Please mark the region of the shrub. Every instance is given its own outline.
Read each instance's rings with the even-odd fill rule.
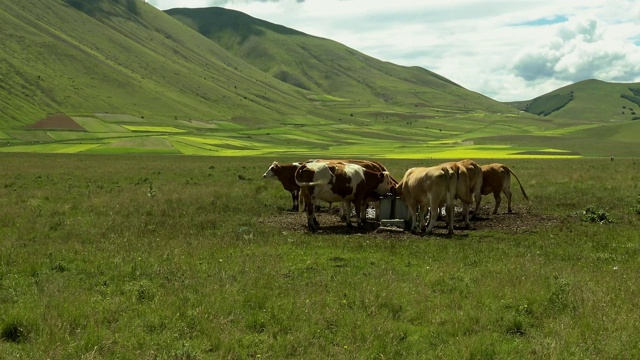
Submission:
[[[635,214],[640,215],[640,194],[636,199],[636,201],[634,207],[633,206],[632,210]]]
[[[2,328],[0,331],[0,338],[5,341],[10,342],[17,343],[21,343],[29,340],[29,333],[25,324],[21,322],[17,321],[10,321],[2,326]]]
[[[586,222],[597,223],[613,223],[613,221],[605,211],[601,209],[597,209],[593,206],[588,206],[583,213],[582,221]]]

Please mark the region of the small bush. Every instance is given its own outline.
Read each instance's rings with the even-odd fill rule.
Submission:
[[[525,336],[527,332],[525,326],[523,319],[519,317],[515,317],[507,324],[506,331],[507,334],[510,335]]]
[[[597,223],[613,223],[613,221],[605,211],[601,209],[597,209],[593,206],[589,206],[583,213],[582,221],[586,222]]]
[[[4,341],[16,343],[21,343],[29,340],[29,333],[25,324],[17,321],[10,321],[2,326],[0,333],[0,338]]]
[[[640,215],[640,197],[639,195],[636,199],[636,201],[634,207],[632,209],[633,213]]]

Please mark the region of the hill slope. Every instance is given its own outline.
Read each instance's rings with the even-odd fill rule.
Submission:
[[[287,112],[299,112],[297,103],[306,101],[300,91],[264,74],[145,2],[136,0],[107,1],[99,0],[89,3],[75,0],[61,1],[33,0],[14,1],[0,0],[0,37],[4,46],[0,50],[0,126],[32,123],[49,113],[62,112],[73,114],[86,114],[100,112],[113,112],[162,118],[191,117],[210,119],[229,119],[235,117],[254,117],[259,114],[262,119],[275,119]]]
[[[460,110],[472,109],[493,112],[511,111],[503,104],[466,89],[437,74],[419,67],[403,67],[368,56],[334,41],[309,35],[286,27],[258,19],[237,11],[216,7],[198,9],[181,8],[166,10],[167,13],[214,41],[233,54],[274,77],[302,89],[329,94],[336,97],[371,103],[381,102],[389,105],[446,108]]]
[[[587,121],[591,122],[637,120],[640,113],[640,83],[612,83],[591,79],[566,86],[528,101],[518,103],[517,107],[530,113],[560,120]]]

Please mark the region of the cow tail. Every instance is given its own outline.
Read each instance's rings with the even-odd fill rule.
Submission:
[[[395,196],[402,196],[402,186],[404,179],[404,177],[400,182],[396,183],[396,184],[392,190],[392,192],[394,195]]]
[[[306,182],[299,182],[296,178],[296,184],[301,187],[310,187],[320,185],[325,185],[329,183],[325,181]]]
[[[519,185],[521,191],[524,197],[528,202],[529,200],[529,198],[526,193],[518,177],[517,176],[510,168],[506,167],[509,171],[516,179]]]
[[[446,223],[451,235],[453,227],[454,211],[454,199],[456,194],[456,190],[458,173],[457,169],[453,169],[449,167],[443,167],[442,170],[444,172],[446,181],[446,202],[445,206],[446,212]],[[455,175],[455,182],[452,180]]]
[[[455,171],[458,169],[453,169],[450,167],[446,166],[441,168],[445,176],[446,182],[446,188],[447,204],[451,196],[452,200],[455,195],[456,191],[455,187],[451,187],[452,178],[455,177],[455,179],[457,184],[458,171]]]

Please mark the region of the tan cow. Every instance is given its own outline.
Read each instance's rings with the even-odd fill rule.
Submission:
[[[302,188],[307,188],[303,192],[307,210],[307,224],[310,231],[316,231],[319,224],[314,213],[316,200],[319,199],[330,203],[335,202],[342,202],[347,210],[346,214],[351,214],[351,203],[353,203],[356,211],[358,226],[363,226],[366,219],[361,217],[361,207],[366,199],[376,193],[385,194],[391,190],[392,186],[388,172],[381,173],[368,170],[359,165],[341,162],[316,161],[303,163],[295,174],[295,181]],[[346,216],[346,226],[351,226],[350,216]]]
[[[441,164],[441,166],[449,166],[453,169],[457,176],[456,190],[455,199],[459,199],[462,203],[462,209],[464,221],[467,228],[470,228],[469,212],[472,199],[474,199],[477,207],[481,200],[482,173],[481,168],[477,163],[469,159]]]
[[[411,227],[411,232],[419,232],[425,228],[425,218],[427,206],[430,212],[430,217],[426,231],[427,234],[431,233],[437,219],[440,205],[445,203],[446,221],[449,235],[453,234],[453,201],[456,191],[456,177],[454,171],[455,170],[445,164],[431,167],[416,167],[408,170],[398,184],[396,189],[397,195],[401,197],[407,205],[412,220]],[[420,217],[420,224],[415,220]]]
[[[526,200],[530,201],[520,181],[514,172],[510,168],[505,165],[497,163],[486,165],[481,165],[483,179],[482,183],[481,192],[482,195],[487,195],[493,193],[495,201],[495,206],[492,214],[497,214],[501,201],[501,197],[500,193],[502,192],[506,195],[508,202],[508,213],[512,213],[512,194],[510,189],[511,177],[512,173],[518,182],[521,191]],[[480,202],[478,201],[473,215],[477,215],[480,207]]]

